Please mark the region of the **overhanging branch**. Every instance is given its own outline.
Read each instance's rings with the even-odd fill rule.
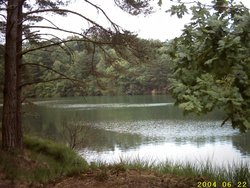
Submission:
[[[29,82],[27,82],[21,85],[21,87],[25,87],[25,86],[37,84],[41,83],[45,83],[52,82],[60,80],[68,80],[68,78],[62,77],[58,77],[56,78],[45,80],[40,80]]]
[[[100,45],[110,45],[113,43],[111,42],[106,42],[94,41],[87,38],[88,39],[73,39],[63,40],[58,42],[54,42],[50,44],[45,45],[34,48],[28,49],[23,51],[22,54],[23,55],[28,53],[34,51],[41,49],[47,48],[49,47],[58,45],[63,44],[70,42],[78,41],[89,42],[94,43]]]
[[[90,19],[86,17],[81,14],[74,11],[73,11],[66,9],[48,9],[38,10],[40,9],[37,10],[28,12],[23,15],[27,16],[28,15],[41,13],[48,12],[55,12],[70,13],[74,15],[76,15],[82,18],[92,24],[105,31],[109,33],[110,33],[110,31],[106,29],[97,23]],[[116,27],[113,29],[117,30],[117,27]]]
[[[63,32],[77,35],[82,36],[86,36],[81,33],[77,32],[64,29],[57,27],[48,26],[44,26],[40,25],[42,26],[37,25],[35,26],[29,26],[25,27],[31,29],[33,28],[34,29],[35,28],[44,29],[48,29],[55,30]]]
[[[39,36],[39,38],[39,39],[44,41],[51,42],[52,45],[54,42],[53,40],[46,38],[41,38],[40,36],[49,36],[53,37],[53,38],[58,40],[59,42],[63,42],[64,46],[59,44],[55,44],[58,46],[68,54],[73,55],[73,51],[70,47],[66,45],[65,41],[64,41],[59,37],[56,36],[52,34],[42,33],[38,33],[32,36],[33,37],[26,38],[23,40],[28,40],[33,38],[36,39],[35,37]],[[45,46],[41,46],[39,47],[46,48]]]
[[[20,65],[23,66],[38,66],[46,69],[55,73],[59,75],[60,77],[55,78],[50,80],[51,81],[59,80],[60,79],[65,79],[73,82],[74,84],[75,82],[85,85],[85,82],[81,80],[70,77],[66,75],[61,72],[54,69],[48,66],[42,64],[34,63],[24,63]],[[40,82],[36,81],[38,82],[34,81],[36,82],[25,83],[19,86],[22,87],[29,85],[35,84],[41,82],[39,81]],[[46,80],[43,82],[48,82],[50,81],[46,81]]]
[[[86,2],[94,7],[98,10],[100,10],[107,19],[115,29],[117,32],[119,29],[121,27],[116,24],[110,19],[102,8],[94,4],[87,0],[84,1]]]

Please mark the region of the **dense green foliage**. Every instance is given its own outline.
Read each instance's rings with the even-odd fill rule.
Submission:
[[[215,5],[215,10],[211,10],[211,7],[199,3],[195,6],[191,7],[193,17],[192,22],[186,25],[182,35],[173,41],[169,52],[172,58],[172,68],[171,91],[173,95],[177,100],[178,105],[187,112],[195,112],[199,114],[209,112],[218,107],[223,109],[227,115],[224,122],[231,118],[233,128],[236,127],[243,131],[250,128],[250,60],[249,56],[250,48],[250,37],[249,33],[250,23],[250,17],[249,10],[242,5],[237,5],[233,3],[226,4],[226,8],[218,10]]]
[[[72,96],[101,95],[120,95],[127,94],[131,95],[140,94],[148,94],[152,92],[167,93],[169,68],[167,57],[166,44],[156,41],[150,41],[138,39],[137,43],[137,47],[133,53],[124,51],[120,52],[119,49],[113,48],[109,46],[100,47],[94,46],[90,43],[82,41],[74,41],[61,45],[48,47],[48,48],[33,51],[24,55],[23,60],[23,73],[22,84],[25,97],[48,97],[61,96],[59,97]],[[27,44],[23,46],[30,49],[38,47],[35,44]],[[3,71],[2,63],[0,63],[0,71]],[[80,40],[82,39],[73,37],[72,40]],[[44,45],[48,45],[51,43],[46,41]]]

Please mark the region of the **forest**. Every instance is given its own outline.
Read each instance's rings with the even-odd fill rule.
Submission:
[[[125,58],[130,54],[125,54],[121,57],[116,49],[108,46],[104,49],[96,47],[94,50],[91,43],[83,41],[79,38],[73,36],[66,39],[73,41],[59,46],[52,46],[47,48],[34,51],[23,56],[23,64],[29,65],[29,68],[24,67],[23,74],[23,90],[25,98],[44,97],[57,97],[80,96],[113,95],[131,95],[154,94],[164,94],[168,93],[168,76],[170,73],[170,65],[167,52],[167,44],[156,40],[136,39],[141,48],[135,51],[134,58]],[[1,56],[0,68],[1,74],[1,95],[3,90],[3,65],[4,63],[3,56]],[[28,43],[23,45],[30,48],[35,48],[36,44]],[[57,39],[50,39],[54,42],[45,42],[44,46],[55,43]],[[72,79],[65,79],[67,77]]]

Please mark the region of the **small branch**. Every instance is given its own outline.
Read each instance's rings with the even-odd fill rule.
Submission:
[[[107,32],[109,33],[111,32],[107,30],[103,27],[97,23],[90,19],[86,17],[81,14],[74,11],[73,11],[66,9],[45,9],[43,10],[39,10],[31,11],[24,14],[27,15],[28,15],[40,13],[49,12],[70,13],[78,16],[98,27]]]
[[[94,4],[87,0],[84,1],[86,2],[94,7],[98,10],[100,10],[107,19],[111,24],[116,31],[118,31],[120,27],[121,26],[119,26],[112,21],[107,15],[105,11],[100,7]]]
[[[55,78],[47,80],[39,80],[31,82],[28,82],[21,85],[20,87],[24,87],[30,85],[32,85],[40,83],[46,83],[55,81],[60,80],[68,80],[68,78],[60,77],[56,77],[58,78]]]
[[[177,0],[176,1],[172,0],[170,0],[174,3],[178,3],[191,4],[197,4],[199,2],[195,1],[191,1],[187,2],[189,1],[184,2]]]
[[[37,36],[50,36],[54,38],[54,39],[58,39],[58,41],[63,42],[64,42],[63,40],[55,35],[51,34],[43,33],[40,33],[36,34],[31,37],[23,39],[24,40],[28,40],[34,38],[35,40]],[[71,56],[73,55],[73,51],[66,43],[62,43],[66,46],[65,47],[59,44],[55,44],[57,45],[64,51]],[[51,40],[47,38],[42,38],[40,37],[39,39],[44,41],[48,41],[54,43],[53,40]]]
[[[224,124],[230,119],[229,115],[225,120],[224,119],[221,125],[221,127],[225,125]]]
[[[7,20],[6,15],[2,14],[0,14],[0,16],[1,16],[6,20]]]
[[[38,66],[44,68],[57,74],[61,76],[62,77],[55,78],[56,80],[61,79],[65,79],[69,80],[73,82],[77,82],[82,84],[85,85],[85,84],[86,83],[81,80],[77,80],[79,79],[72,78],[54,69],[48,66],[40,64],[34,63],[24,63],[20,65],[23,66]],[[29,84],[25,83],[27,84],[23,84],[19,87],[21,87],[28,85],[32,85],[30,84]]]
[[[86,37],[83,39],[71,39],[63,40],[59,42],[55,42],[51,44],[40,46],[36,48],[33,48],[25,50],[22,53],[22,55],[27,54],[27,53],[41,49],[47,48],[49,47],[58,45],[67,43],[69,42],[80,41],[93,43],[99,45],[110,45],[114,44],[111,42],[107,42],[95,41],[90,39]],[[122,45],[124,44],[120,44],[118,45]]]
[[[48,26],[29,26],[26,28],[32,28],[47,29],[55,30],[59,31],[72,34],[83,36],[84,35],[78,32],[68,30],[56,27]]]
[[[48,19],[44,17],[43,18],[43,19],[50,23],[50,24],[56,28],[60,29],[59,28],[59,27],[53,23],[53,22]]]

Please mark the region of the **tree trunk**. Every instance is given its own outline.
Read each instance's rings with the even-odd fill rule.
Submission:
[[[17,79],[21,77],[17,74],[20,72],[16,70],[18,66],[17,63],[21,62],[20,55],[20,44],[18,44],[19,40],[20,40],[20,36],[18,36],[18,31],[20,28],[20,24],[22,24],[19,19],[20,15],[19,10],[20,0],[8,0],[7,15],[6,37],[5,52],[5,65],[4,88],[4,99],[3,108],[2,131],[2,146],[4,150],[22,149],[22,131],[18,129],[22,128],[18,125],[18,121],[19,114],[18,110],[20,109],[19,102],[20,98],[17,90],[17,86],[19,82]]]
[[[16,64],[17,76],[16,86],[17,94],[17,109],[16,120],[17,124],[16,131],[18,142],[17,144],[19,149],[22,149],[23,147],[23,141],[22,122],[21,114],[22,104],[22,100],[21,96],[22,92],[21,88],[22,74],[21,70],[22,56],[22,29],[23,15],[22,11],[23,5],[24,0],[19,0],[18,9],[18,17],[17,36],[17,60]]]

